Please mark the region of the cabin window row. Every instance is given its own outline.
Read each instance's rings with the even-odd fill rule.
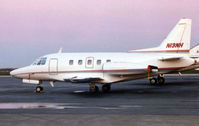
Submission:
[[[87,60],[87,65],[92,65],[93,63],[92,64],[93,60]],[[101,65],[102,63],[102,61],[101,60],[97,60],[96,63],[97,65]],[[69,65],[73,65],[74,64],[74,60],[69,60]],[[83,64],[83,60],[78,60],[78,65],[82,65]],[[111,60],[106,60],[106,62],[111,62]]]

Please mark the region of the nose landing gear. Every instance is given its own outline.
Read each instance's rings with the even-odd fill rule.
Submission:
[[[42,82],[43,81],[39,81],[39,83],[35,90],[33,91],[36,93],[43,93],[44,91],[43,87],[41,86]]]
[[[35,93],[43,93],[44,91],[43,87],[39,86],[37,86],[35,90]]]

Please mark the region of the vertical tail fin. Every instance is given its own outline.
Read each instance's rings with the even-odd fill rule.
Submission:
[[[132,50],[128,52],[172,52],[176,53],[181,52],[189,52],[190,48],[191,32],[191,26],[192,20],[190,19],[181,19],[172,30],[168,35],[163,41],[160,46],[153,48],[144,49],[136,50]]]
[[[191,31],[191,19],[181,19],[173,29],[168,35],[165,40],[164,40],[160,46],[161,51],[162,50],[178,52],[181,51],[185,52],[190,50]]]

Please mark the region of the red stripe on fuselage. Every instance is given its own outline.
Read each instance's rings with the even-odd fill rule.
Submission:
[[[131,71],[142,70],[146,70],[147,72],[147,68],[142,68],[138,69],[124,69],[110,70],[86,70],[72,71],[62,71],[48,72],[30,72],[17,74],[15,75],[26,74],[44,74],[57,73],[61,73],[76,72],[106,72],[110,71],[110,72],[114,71],[118,72],[116,71]],[[157,68],[161,70],[162,69],[162,70],[173,69],[179,69],[184,67],[171,67],[169,68]]]

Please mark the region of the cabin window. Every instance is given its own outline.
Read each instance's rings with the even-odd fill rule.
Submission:
[[[73,60],[69,60],[69,65],[73,65]]]
[[[101,65],[101,60],[97,60],[97,65]]]
[[[82,60],[78,60],[78,65],[82,65],[83,61]]]
[[[106,62],[111,62],[111,60],[107,60]]]
[[[91,65],[92,64],[92,60],[88,60],[87,63],[87,65]]]

